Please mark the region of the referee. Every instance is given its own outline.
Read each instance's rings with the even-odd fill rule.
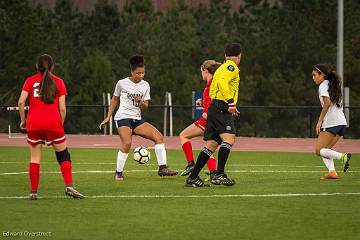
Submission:
[[[208,114],[204,136],[206,142],[205,146],[200,153],[197,159],[194,169],[186,181],[185,186],[190,187],[202,187],[209,186],[202,181],[198,175],[207,162],[210,157],[220,144],[220,146],[218,153],[218,165],[216,175],[211,178],[211,183],[215,185],[220,185],[231,186],[235,184],[234,180],[227,177],[224,170],[231,148],[235,141],[235,133],[234,120],[235,116],[239,116],[240,113],[236,107],[238,96],[239,85],[240,79],[239,75],[240,69],[236,66],[240,63],[241,57],[241,46],[237,43],[232,43],[227,45],[225,51],[225,62],[218,68],[213,77],[213,80],[210,87],[210,97],[212,100],[211,104],[208,110]]]

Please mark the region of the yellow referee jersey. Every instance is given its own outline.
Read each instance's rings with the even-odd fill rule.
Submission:
[[[234,104],[237,104],[239,86],[240,78],[239,74],[240,70],[233,61],[228,60],[220,66],[216,71],[213,78],[210,88],[209,94],[211,99],[214,100],[214,99],[221,100],[228,103],[228,100],[233,99]]]

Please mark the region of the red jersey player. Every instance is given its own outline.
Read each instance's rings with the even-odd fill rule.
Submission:
[[[38,73],[27,78],[24,84],[18,103],[21,121],[20,128],[27,131],[28,141],[30,148],[31,156],[29,168],[29,172],[31,188],[29,199],[36,200],[40,174],[40,162],[42,150],[42,144],[50,145],[54,148],[61,170],[65,185],[65,194],[74,198],[83,198],[83,195],[74,189],[72,185],[72,169],[71,158],[67,148],[63,125],[66,114],[65,96],[67,95],[66,88],[64,81],[50,72],[54,69],[54,64],[50,55],[44,54],[39,57],[36,66]],[[29,111],[26,120],[24,108],[27,98],[29,98]]]
[[[206,86],[203,92],[203,109],[202,118],[201,118],[184,129],[180,134],[180,139],[182,146],[182,148],[185,154],[188,164],[185,169],[181,174],[181,176],[185,176],[189,175],[192,171],[195,165],[191,141],[189,140],[195,137],[202,136],[204,135],[205,128],[206,124],[207,112],[209,106],[211,102],[211,99],[209,95],[209,90],[211,83],[213,75],[217,68],[222,64],[212,60],[205,60],[201,66],[201,72],[203,80],[207,82]],[[210,172],[210,177],[215,174],[216,168],[216,159],[212,156],[207,163],[208,169]]]

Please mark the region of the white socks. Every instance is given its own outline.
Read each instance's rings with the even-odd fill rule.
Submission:
[[[165,148],[165,144],[155,144],[154,148],[157,159],[158,164],[159,166],[162,165],[166,165],[167,161],[166,151]]]
[[[128,153],[124,153],[119,150],[117,156],[117,164],[116,171],[118,172],[122,172],[126,161],[128,156]]]
[[[326,167],[328,168],[329,172],[335,171],[335,168],[333,159],[329,159],[322,157],[322,159]]]
[[[321,156],[328,159],[333,159],[337,160],[341,159],[342,155],[342,154],[333,150],[327,148],[324,148],[320,149],[320,156]]]

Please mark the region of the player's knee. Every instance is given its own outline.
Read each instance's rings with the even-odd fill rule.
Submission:
[[[320,147],[316,147],[315,150],[316,155],[320,156],[320,152],[321,148]]]
[[[164,139],[162,134],[158,133],[154,135],[154,140],[155,144],[160,144],[164,143]]]
[[[65,148],[65,150],[58,152],[56,152],[56,156],[57,160],[59,163],[60,165],[63,162],[67,161],[71,162],[71,158],[70,153],[69,153],[67,148]]]
[[[186,134],[186,132],[185,134],[183,130],[179,135],[181,141],[184,142],[188,140],[188,138]]]
[[[124,152],[128,152],[131,147],[131,141],[127,142],[122,142],[122,151]]]

